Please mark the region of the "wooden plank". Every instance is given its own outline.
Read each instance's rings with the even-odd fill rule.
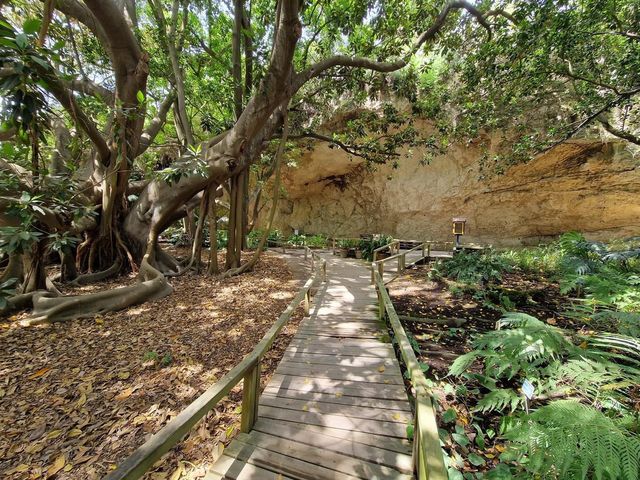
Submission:
[[[235,440],[225,451],[226,455],[269,470],[287,475],[295,479],[308,480],[358,480],[358,477],[348,475],[298,459],[264,449],[254,445],[248,444]]]
[[[359,478],[363,479],[382,478],[410,480],[410,477],[394,469],[354,458],[328,449],[311,447],[306,444],[260,432],[253,432],[249,434],[240,434],[238,440],[244,443],[254,445],[267,450],[295,458],[303,458],[306,462]]]
[[[338,440],[342,440],[353,443],[359,443],[369,447],[374,447],[391,451],[395,453],[406,455],[411,455],[411,443],[405,438],[399,438],[389,437],[382,435],[359,432],[333,428],[326,426],[321,426],[305,424],[289,420],[274,420],[266,418],[261,418],[256,424],[255,429],[267,433],[273,431],[274,425],[305,431],[308,437],[312,438],[319,434],[331,437]]]
[[[342,381],[326,379],[311,379],[298,376],[286,376],[278,374],[274,374],[270,383],[273,387],[284,388],[309,392],[316,392],[334,394],[341,393],[346,396],[357,396],[361,397],[394,400],[402,400],[407,401],[407,395],[403,387],[397,385],[369,384],[361,382]]]
[[[319,414],[301,411],[295,414],[295,420],[306,424],[324,426],[335,428],[375,434],[398,438],[406,438],[406,425],[394,422],[350,418],[345,416],[328,414]],[[259,416],[276,420],[287,420],[292,418],[292,410],[260,405],[259,410]]]
[[[330,354],[298,353],[291,351],[286,351],[283,356],[284,359],[300,363],[326,365],[352,366],[356,367],[379,366],[383,365],[389,367],[398,365],[395,358],[383,358],[364,356],[332,355]]]
[[[324,373],[332,371],[338,371],[347,372],[359,375],[378,375],[387,377],[392,376],[399,377],[400,381],[393,382],[391,383],[404,384],[401,371],[398,365],[387,361],[379,361],[367,366],[360,367],[352,365],[327,365],[308,361],[304,361],[304,358],[300,359],[292,359],[284,358],[279,365],[282,366],[305,369],[312,373],[316,372],[320,373]],[[385,381],[376,383],[387,383]]]
[[[294,345],[292,344],[287,350],[291,352],[302,352],[318,354],[350,355],[355,356],[366,356],[384,359],[393,354],[393,350],[390,348],[385,348],[382,343],[380,347],[372,348],[368,348],[349,346],[341,346],[331,347],[306,344],[300,342]]]
[[[266,419],[256,425],[256,431],[264,432],[274,436],[291,440],[314,447],[341,453],[353,458],[390,467],[400,472],[411,474],[413,470],[413,465],[411,457],[408,453],[404,454],[351,440],[336,437],[322,432],[318,426],[318,431],[313,431],[303,425],[301,429],[290,423],[279,423]],[[374,437],[373,442],[377,441]]]
[[[291,477],[282,476],[278,477],[273,471],[264,469],[227,455],[223,455],[210,469],[210,471],[205,475],[204,480],[220,480],[224,479],[237,480],[273,480],[276,478],[286,480],[292,480]]]
[[[405,426],[414,419],[411,413],[394,410],[386,410],[381,408],[357,407],[319,401],[309,401],[298,399],[290,399],[269,395],[262,395],[259,405],[307,412],[319,414],[324,414],[339,415],[347,417],[390,422],[401,423]]]
[[[351,368],[343,369],[340,367],[323,368],[310,365],[297,365],[289,363],[281,363],[275,372],[284,375],[297,375],[306,378],[312,378],[314,379],[321,378],[337,380],[345,380],[357,382],[374,383],[389,385],[389,384],[404,385],[404,381],[400,375],[386,375],[372,372],[362,374],[353,372]]]
[[[268,395],[280,398],[288,398],[309,401],[321,401],[325,403],[332,403],[345,405],[378,408],[383,408],[389,410],[398,410],[407,412],[411,412],[411,407],[407,401],[403,401],[350,396],[341,393],[337,394],[333,394],[318,392],[305,392],[297,390],[272,387],[268,385],[263,392],[262,396]]]
[[[311,329],[307,328],[300,328],[297,332],[295,336],[299,338],[315,338],[324,339],[324,337],[332,337],[345,339],[354,338],[366,341],[379,341],[382,339],[386,338],[384,332],[379,330],[351,329],[346,329],[338,327],[332,327],[328,328],[315,328]]]
[[[388,350],[393,351],[392,343],[385,342],[378,340],[355,339],[343,338],[312,337],[300,336],[296,335],[291,342],[292,345],[304,344],[305,345],[321,346],[323,347],[328,346],[333,347],[337,346],[352,347],[356,347],[364,349],[373,348],[384,348]]]

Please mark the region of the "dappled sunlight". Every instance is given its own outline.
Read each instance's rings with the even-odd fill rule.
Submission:
[[[170,279],[176,291],[169,297],[121,312],[108,314],[94,318],[31,328],[20,328],[15,322],[3,323],[0,332],[0,371],[4,381],[0,389],[0,450],[5,457],[47,471],[49,457],[64,449],[68,464],[74,465],[70,472],[59,472],[58,478],[100,478],[108,467],[116,464],[229,370],[251,349],[286,306],[297,288],[286,266],[281,260],[266,255],[254,272],[221,283],[204,277],[183,276]],[[204,437],[226,441],[226,429],[237,424],[241,386],[211,414],[207,422],[208,434],[198,431]],[[278,343],[264,365],[265,376],[274,366],[282,343]],[[185,443],[178,451],[193,451],[194,459],[206,457],[198,445]],[[168,457],[165,468],[175,469],[175,452]],[[237,302],[237,297],[252,298],[255,304]],[[266,272],[271,280],[268,285],[261,280]],[[68,449],[79,441],[82,447]],[[291,333],[287,328],[282,338]]]

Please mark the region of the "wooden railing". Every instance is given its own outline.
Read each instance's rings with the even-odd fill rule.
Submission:
[[[427,382],[404,329],[400,321],[384,284],[383,278],[377,270],[373,271],[378,298],[380,319],[386,314],[392,329],[414,390],[415,402],[413,459],[417,480],[446,480],[448,477],[441,448],[434,406]]]
[[[331,242],[331,244],[332,254],[336,255],[336,250],[337,246],[340,241],[354,241],[359,242],[363,239],[359,237],[358,238],[352,237],[331,237],[327,240]]]
[[[377,248],[373,250],[373,262],[377,262],[378,253],[383,251],[388,250],[393,254],[394,252],[398,253],[400,248],[400,241],[398,240],[393,240],[393,241],[386,245]]]
[[[429,259],[431,252],[431,242],[424,242],[411,249],[397,253],[386,258],[378,260],[376,259],[376,255],[374,250],[374,259],[371,265],[372,274],[372,283],[375,283],[375,279],[374,272],[378,272],[382,278],[384,275],[384,267],[386,262],[397,260],[397,276],[405,269],[409,266],[421,261],[426,258]],[[420,250],[421,250],[421,257],[417,259],[408,266],[406,262],[407,254],[411,253]],[[395,241],[398,246],[400,241]]]
[[[386,283],[388,283],[394,279],[406,268],[424,260],[432,257],[432,252],[438,251],[439,253],[453,251],[454,242],[438,241],[429,241],[423,242],[408,250],[404,251],[400,251],[400,245],[403,243],[409,243],[402,240],[396,240],[384,246],[379,248],[374,251],[373,261],[371,265],[371,283],[375,283],[374,271],[378,271],[381,277],[384,277],[384,273],[385,263],[396,260],[397,262],[397,274]],[[377,257],[377,252],[381,251],[389,248],[392,253],[395,249],[396,253],[388,257],[378,260]],[[421,249],[421,256],[409,264],[406,261],[408,254]],[[434,247],[439,247],[443,250],[438,250]],[[410,243],[416,243],[414,240]]]
[[[241,420],[241,431],[245,433],[251,431],[257,419],[260,388],[260,365],[262,357],[269,350],[278,334],[288,322],[296,309],[302,302],[306,316],[310,312],[310,289],[319,276],[324,282],[326,278],[326,261],[307,247],[305,251],[305,259],[311,254],[312,274],[287,307],[253,350],[237,365],[194,401],[158,432],[121,463],[118,468],[106,476],[104,480],[132,480],[140,478],[151,466],[175,445],[210,411],[242,380],[244,380]]]

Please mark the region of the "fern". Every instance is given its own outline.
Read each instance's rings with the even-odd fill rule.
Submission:
[[[625,402],[629,400],[628,391],[630,387],[640,384],[640,376],[629,371],[618,364],[602,359],[579,358],[569,360],[557,369],[557,378],[569,383],[573,389],[581,393],[592,401],[608,398],[612,400]]]
[[[474,410],[479,412],[504,411],[508,406],[511,412],[512,412],[522,405],[524,401],[523,397],[515,391],[511,389],[496,389],[487,394],[481,399],[478,402]]]
[[[528,415],[522,415],[511,429],[506,432],[505,436],[527,460],[523,465],[532,475],[540,475],[544,478],[555,478],[569,480],[591,478],[617,480],[638,480],[640,465],[640,437],[631,434],[618,423],[596,409],[572,400],[563,400],[551,403]]]

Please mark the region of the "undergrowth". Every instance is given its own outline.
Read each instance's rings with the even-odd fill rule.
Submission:
[[[471,350],[457,358],[450,367],[449,377],[456,383],[454,397],[472,411],[471,425],[477,449],[482,451],[486,437],[504,442],[496,464],[490,470],[476,471],[461,468],[464,463],[454,449],[448,457],[450,479],[485,479],[532,478],[565,480],[584,479],[636,480],[640,477],[640,253],[638,238],[607,244],[586,240],[580,233],[567,233],[551,245],[504,252],[461,253],[436,265],[431,278],[445,280],[452,290],[463,290],[486,302],[504,290],[501,285],[505,274],[513,272],[557,282],[567,301],[562,313],[566,318],[579,320],[580,330],[560,328],[523,313],[513,312],[518,306],[501,301],[493,306],[505,312],[495,329],[475,336],[471,342]],[[467,454],[466,461],[475,466],[485,465],[485,458],[468,449],[470,441],[461,423],[456,422],[456,431],[450,436]],[[533,391],[529,398],[524,393],[530,384]]]

